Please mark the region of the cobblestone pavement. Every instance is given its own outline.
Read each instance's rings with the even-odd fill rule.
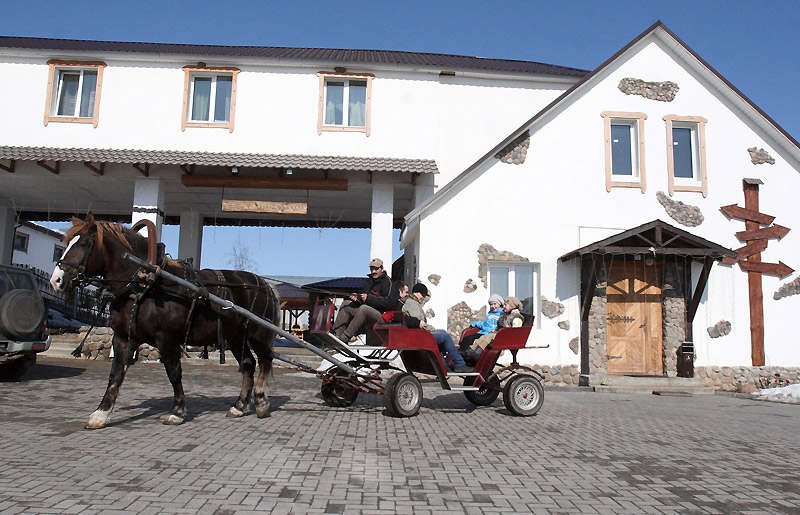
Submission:
[[[45,358],[19,383],[0,383],[0,434],[3,440],[0,467],[0,513],[438,513],[798,513],[800,509],[800,407],[720,396],[670,397],[600,394],[573,391],[548,391],[543,409],[535,418],[511,417],[499,399],[491,407],[475,408],[460,394],[426,384],[424,405],[416,418],[398,419],[385,416],[380,396],[361,394],[353,407],[338,409],[325,406],[319,395],[319,379],[282,369],[271,379],[271,410],[265,419],[224,417],[238,392],[236,367],[185,366],[184,381],[191,416],[183,426],[164,426],[159,421],[171,406],[171,389],[161,365],[144,363],[131,367],[109,427],[98,431],[83,430],[83,424],[99,402],[107,381],[108,363]]]

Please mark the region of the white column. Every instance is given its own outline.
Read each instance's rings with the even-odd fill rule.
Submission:
[[[201,213],[194,211],[188,211],[180,214],[179,244],[178,253],[178,259],[185,259],[192,258],[194,268],[199,270],[202,246],[203,224],[203,217]]]
[[[429,198],[434,195],[434,178],[433,174],[421,174],[417,179],[414,189],[414,207],[417,207]]]
[[[377,183],[373,182],[371,226],[371,239],[370,258],[380,258],[384,263],[384,267],[390,275],[391,274],[392,256],[393,218],[394,188],[392,184]]]
[[[153,222],[156,228],[156,239],[161,242],[161,232],[164,215],[164,190],[159,179],[155,178],[140,178],[136,180],[134,194],[132,214],[132,225],[143,219],[147,219]],[[139,231],[144,235],[146,232]]]
[[[0,264],[5,264],[7,265],[12,263],[12,253],[14,241],[16,219],[16,215],[13,208],[5,206],[0,206]]]

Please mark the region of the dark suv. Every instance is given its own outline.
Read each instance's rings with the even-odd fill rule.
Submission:
[[[51,339],[45,326],[46,309],[33,274],[28,270],[6,265],[0,265],[0,380],[16,380],[22,377],[30,365],[35,363],[37,353],[46,351],[50,346]]]

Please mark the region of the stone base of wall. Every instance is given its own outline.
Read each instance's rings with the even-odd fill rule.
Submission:
[[[111,360],[110,355],[114,331],[108,327],[96,327],[85,342],[82,351],[82,357],[89,359],[94,359]],[[147,344],[142,344],[138,350],[138,360],[155,361],[160,360],[160,355],[158,349]],[[89,329],[88,327],[82,327],[79,335],[81,342]]]
[[[742,384],[750,384],[760,389],[767,388],[781,387],[790,384],[800,383],[800,368],[792,367],[729,367],[707,366],[705,367],[695,367],[695,377],[704,378],[706,386],[713,386],[716,390],[732,392],[737,391]]]
[[[533,365],[532,368],[541,373],[544,377],[544,386],[578,386],[580,375],[578,365],[553,366],[547,365]]]

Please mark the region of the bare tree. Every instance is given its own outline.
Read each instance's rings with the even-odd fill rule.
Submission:
[[[234,270],[244,270],[256,273],[258,272],[258,266],[255,260],[250,257],[250,252],[249,247],[242,242],[240,236],[237,236],[236,243],[227,255],[228,259],[228,263]]]

